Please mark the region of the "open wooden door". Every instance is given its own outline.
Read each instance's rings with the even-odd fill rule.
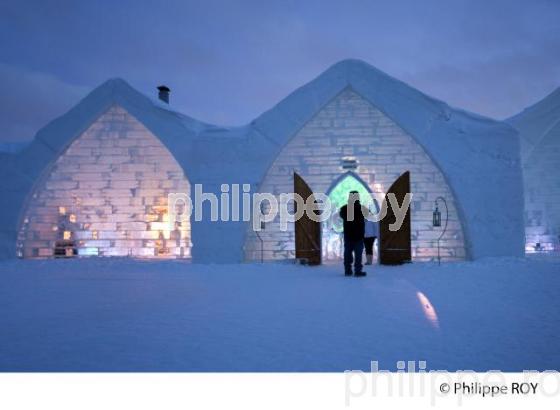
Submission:
[[[398,202],[401,206],[407,193],[410,193],[410,172],[406,171],[393,184],[390,188],[385,197],[384,206],[387,206],[387,215],[380,222],[380,248],[379,253],[380,259],[380,263],[386,265],[402,264],[411,261],[411,230],[410,207],[408,209],[402,225],[399,230],[394,232],[390,231],[389,226],[396,221],[396,217],[388,199],[389,194],[394,194]]]
[[[321,263],[321,222],[313,221],[305,212],[304,215],[295,222],[295,248],[296,258],[300,259],[310,265],[317,265]],[[307,184],[298,174],[294,172],[294,193],[299,195],[306,201],[313,193]]]

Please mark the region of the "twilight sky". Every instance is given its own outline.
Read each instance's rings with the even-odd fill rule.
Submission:
[[[164,83],[172,89],[172,105],[181,112],[201,120],[222,125],[243,125],[339,60],[347,58],[361,59],[427,93],[458,107],[496,118],[509,117],[548,94],[560,85],[560,0],[428,0],[394,1],[356,0],[292,0],[278,1],[256,0],[167,0],[90,0],[0,0],[0,142],[30,140],[37,130],[69,109],[94,88],[109,78],[122,77],[143,93],[155,95],[157,85]]]

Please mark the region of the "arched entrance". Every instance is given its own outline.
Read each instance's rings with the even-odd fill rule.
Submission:
[[[446,234],[442,241],[442,258],[449,261],[466,259],[466,247],[462,224],[453,194],[444,176],[430,157],[412,136],[368,101],[350,89],[342,92],[324,107],[287,142],[267,171],[259,187],[259,192],[278,194],[290,192],[293,188],[293,171],[297,172],[307,183],[314,193],[332,193],[333,197],[338,196],[333,188],[346,177],[346,158],[353,158],[356,166],[354,177],[360,176],[365,183],[357,184],[357,191],[362,192],[372,190],[381,199],[396,179],[406,171],[410,171],[410,186],[414,196],[411,206],[411,258],[416,261],[430,261],[437,257],[437,241],[440,231],[432,226],[432,211],[435,198],[441,196],[446,198],[449,208],[449,222]],[[255,235],[249,224],[244,248],[246,260],[284,260],[295,258],[295,236],[293,227],[281,231],[279,222],[275,220],[267,224],[266,229],[260,233],[262,241]],[[322,247],[323,262],[340,256],[340,237],[327,229],[323,236]],[[348,190],[340,188],[342,199]]]
[[[377,213],[379,207],[369,187],[358,175],[350,171],[339,176],[332,184],[326,194],[329,198],[333,207],[335,213],[329,221],[323,223],[322,232],[322,255],[324,261],[337,261],[343,258],[343,233],[342,222],[338,215],[338,210],[347,203],[350,191],[358,191],[363,205]]]

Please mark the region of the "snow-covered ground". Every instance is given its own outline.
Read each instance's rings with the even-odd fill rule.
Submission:
[[[340,371],[348,369],[369,369],[370,361],[378,360],[382,369],[395,370],[398,360],[426,360],[429,369],[460,369],[487,370],[560,369],[560,259],[506,259],[502,258],[442,265],[419,264],[397,267],[374,267],[367,278],[343,278],[340,266],[305,267],[288,264],[200,265],[177,262],[145,262],[110,259],[35,261],[8,261],[0,263],[0,371]]]

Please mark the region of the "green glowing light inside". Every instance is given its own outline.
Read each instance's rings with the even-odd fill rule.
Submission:
[[[331,202],[331,206],[335,209],[337,213],[340,208],[348,202],[349,193],[352,191],[357,191],[360,196],[360,203],[373,211],[377,208],[374,204],[374,200],[371,194],[363,183],[351,174],[348,174],[338,182],[336,186],[331,191],[329,194],[329,198]],[[343,229],[342,222],[339,218],[332,221],[332,230],[337,233],[341,233]]]
[[[372,196],[363,183],[353,176],[349,174],[340,180],[336,186],[332,190],[329,194],[329,198],[334,208],[338,209],[347,203],[349,194],[352,191],[357,191],[360,195],[360,202],[369,209],[373,202]]]

